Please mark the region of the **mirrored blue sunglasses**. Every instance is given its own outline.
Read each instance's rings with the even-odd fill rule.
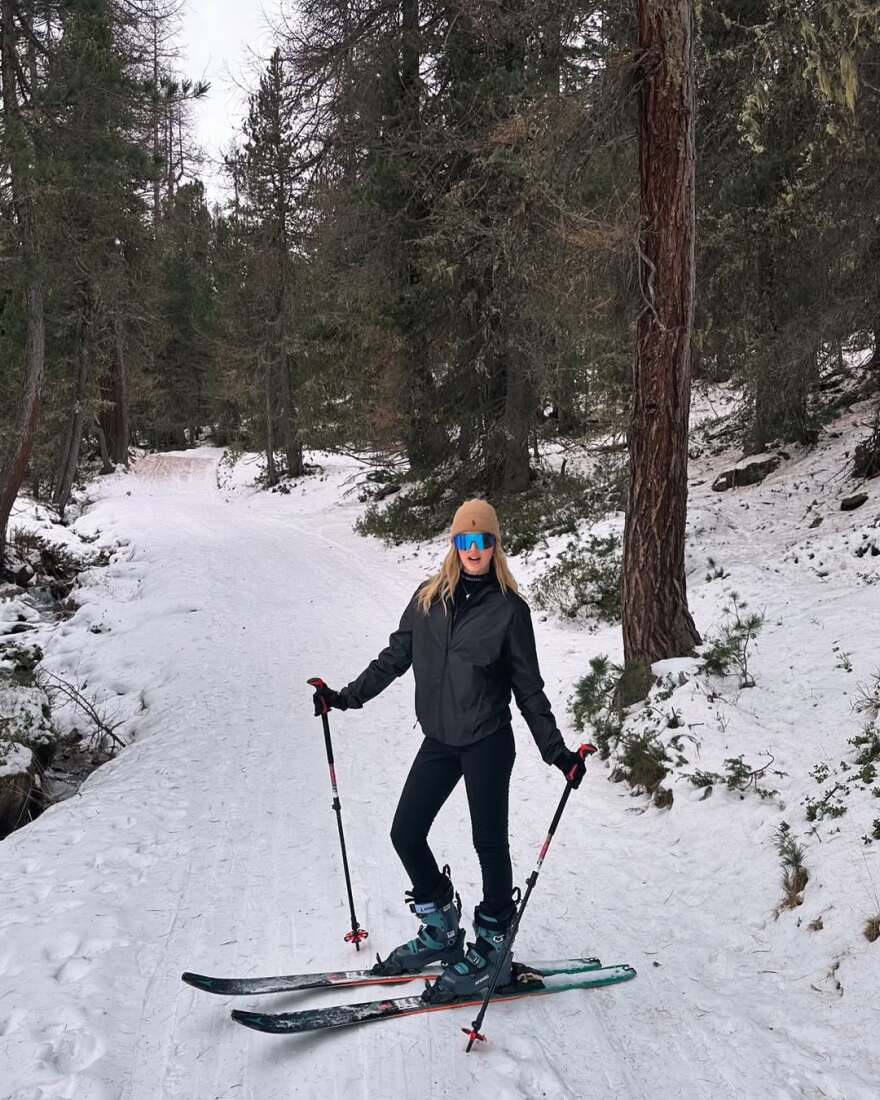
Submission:
[[[457,550],[467,551],[474,545],[480,552],[494,546],[496,542],[495,536],[491,533],[477,532],[468,532],[461,534],[456,534],[452,539]]]

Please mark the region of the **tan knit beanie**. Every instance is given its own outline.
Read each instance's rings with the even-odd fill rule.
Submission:
[[[473,499],[464,502],[457,510],[453,519],[450,531],[450,537],[459,534],[470,532],[483,532],[493,534],[500,543],[501,533],[496,512],[492,505],[481,499]]]

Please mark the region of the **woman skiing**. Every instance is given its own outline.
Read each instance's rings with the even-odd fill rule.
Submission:
[[[446,966],[435,987],[438,998],[455,997],[476,993],[487,981],[498,953],[503,951],[515,913],[508,836],[509,785],[515,752],[509,705],[512,693],[545,762],[559,768],[576,788],[586,770],[582,757],[566,748],[542,686],[529,607],[520,596],[503,551],[497,513],[488,502],[474,498],[457,509],[450,531],[451,545],[439,571],[417,588],[385,650],[354,680],[339,691],[319,686],[314,695],[316,715],[326,706],[342,710],[361,707],[412,666],[415,680],[415,709],[424,737],[406,780],[392,824],[391,840],[412,882],[411,908],[421,922],[417,935],[376,964],[375,971],[390,974],[414,972],[437,960]],[[462,775],[465,782],[474,844],[482,870],[483,898],[474,911],[475,942],[464,949],[458,901],[446,867],[441,870],[426,840],[434,819]],[[496,986],[510,983],[510,953]]]

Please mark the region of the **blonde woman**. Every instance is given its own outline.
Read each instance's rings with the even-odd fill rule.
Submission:
[[[415,680],[415,710],[424,737],[404,786],[391,829],[391,840],[412,882],[410,907],[422,924],[415,938],[396,948],[373,969],[386,974],[414,972],[435,961],[445,965],[435,989],[437,998],[464,996],[478,991],[489,979],[497,952],[502,951],[515,914],[508,837],[509,783],[516,752],[509,705],[512,693],[544,761],[560,768],[575,788],[584,776],[584,760],[565,746],[543,689],[528,604],[519,596],[503,550],[496,511],[487,501],[467,500],[456,512],[450,531],[451,545],[438,572],[417,588],[387,646],[356,679],[338,692],[323,686],[314,693],[316,715],[323,704],[342,710],[361,707],[412,666]],[[474,913],[475,941],[465,953],[458,901],[446,866],[441,870],[426,840],[435,817],[462,776],[465,782],[474,844],[482,870],[483,896]],[[497,986],[509,983],[511,959],[509,955]]]

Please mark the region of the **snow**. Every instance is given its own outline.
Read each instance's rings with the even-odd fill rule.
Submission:
[[[19,774],[26,774],[32,766],[33,757],[30,749],[21,744],[0,739],[0,778],[5,778]]]
[[[249,1032],[229,1020],[230,1006],[284,1009],[372,998],[370,992],[327,992],[235,1001],[203,994],[179,982],[182,970],[241,976],[350,967],[369,961],[342,941],[348,919],[323,741],[305,680],[318,674],[337,687],[356,675],[384,644],[413,588],[439,560],[444,540],[390,549],[351,530],[363,507],[350,491],[356,460],[323,454],[307,456],[324,469],[283,495],[254,491],[255,456],[231,466],[212,448],[141,458],[133,473],[102,478],[70,532],[111,556],[82,577],[75,616],[40,635],[47,669],[76,678],[117,714],[130,747],[92,775],[79,792],[0,844],[0,1095],[5,1100],[179,1100],[426,1096],[505,1100],[542,1097],[874,1100],[878,1094],[876,975],[879,949],[862,936],[863,920],[880,912],[880,844],[861,841],[880,805],[869,791],[853,791],[845,817],[808,823],[802,800],[820,790],[809,771],[821,760],[838,769],[864,719],[850,705],[880,663],[880,558],[856,550],[880,534],[880,493],[868,483],[869,502],[854,513],[839,512],[839,499],[853,491],[846,464],[869,414],[857,406],[811,451],[797,451],[760,485],[713,494],[708,486],[734,454],[702,455],[692,463],[688,561],[691,607],[704,635],[717,630],[732,590],[767,616],[750,664],[756,687],[700,676],[696,660],[663,663],[677,686],[659,709],[680,711],[683,754],[672,809],[659,811],[593,760],[559,827],[519,935],[519,958],[599,954],[605,963],[630,962],[640,975],[625,986],[491,1008],[485,1023],[490,1042],[464,1057],[465,1011],[405,1019],[359,1031],[285,1039]],[[340,793],[359,919],[372,932],[366,947],[384,953],[415,930],[402,894],[408,885],[387,837],[394,806],[417,743],[409,674],[360,711],[331,715]],[[620,658],[620,628],[599,623],[594,632],[536,613],[536,635],[547,690],[568,741],[576,744],[565,703],[595,653]],[[518,882],[530,873],[561,790],[558,771],[545,767],[517,715],[518,760],[512,783],[511,848]],[[449,861],[467,913],[480,897],[463,790],[455,790],[431,834],[439,858]],[[741,754],[756,765],[773,754],[772,799],[718,789],[707,800],[680,775]],[[784,820],[805,848],[810,877],[801,907],[777,912],[783,889],[774,835]],[[569,539],[562,535],[511,565],[525,589]],[[729,575],[707,580],[709,556]],[[617,515],[601,531],[622,529]]]

